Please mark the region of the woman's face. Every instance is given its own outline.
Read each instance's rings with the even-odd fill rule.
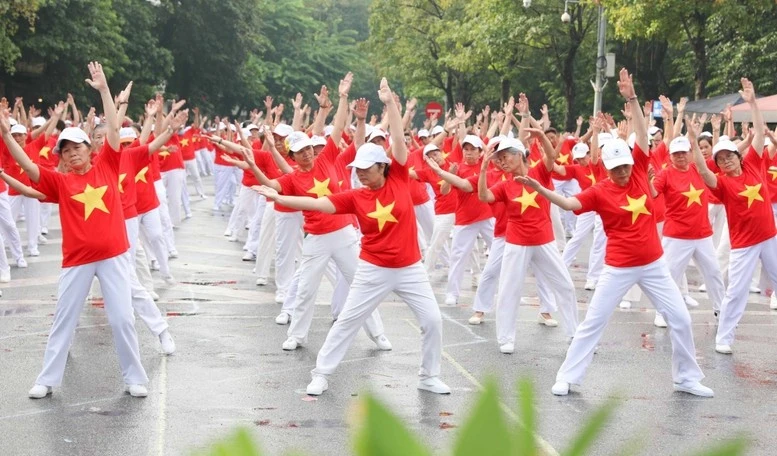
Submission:
[[[675,168],[682,170],[687,170],[689,166],[689,152],[676,152],[669,155],[672,163]]]
[[[61,159],[70,170],[77,171],[85,169],[90,163],[90,147],[85,143],[76,143],[69,141],[64,141],[60,148],[60,153]]]
[[[28,136],[26,134],[16,133],[11,135],[13,138],[19,146],[23,148],[25,147],[26,136]]]
[[[722,150],[717,153],[715,157],[715,161],[721,171],[727,174],[737,173],[737,172],[741,171],[741,161],[739,155],[732,151]]]
[[[95,151],[100,151],[103,147],[106,134],[106,129],[102,128],[98,129],[93,133],[92,146]]]
[[[433,160],[439,165],[442,165],[445,161],[440,151],[439,150],[435,150],[427,153],[427,156]]]
[[[386,141],[385,138],[379,136],[374,138],[369,142],[371,142],[385,148]]]
[[[300,168],[305,169],[312,167],[315,156],[314,150],[312,146],[308,146],[298,151],[293,153],[292,157],[297,164],[298,164]]]
[[[495,163],[504,172],[522,176],[528,174],[528,165],[524,157],[520,152],[516,153],[512,153],[506,150],[498,151],[495,157]]]
[[[362,169],[356,168],[356,175],[362,185],[369,188],[379,188],[385,183],[384,170],[386,165],[377,163],[366,169]]]
[[[588,166],[590,159],[591,155],[589,151],[584,157],[576,159],[579,165],[584,167],[587,166]]]
[[[612,181],[617,185],[622,187],[627,185],[629,181],[632,171],[632,165],[627,165],[618,166],[608,171],[608,175],[611,181]]]
[[[707,140],[703,139],[699,141],[699,147],[702,154],[705,159],[709,159],[711,157],[712,153],[712,147],[711,143]]]
[[[481,150],[468,143],[463,145],[463,156],[464,160],[467,164],[472,165],[476,164],[481,154]]]

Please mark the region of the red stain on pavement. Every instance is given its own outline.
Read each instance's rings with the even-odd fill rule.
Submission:
[[[95,299],[91,301],[91,305],[94,307],[99,308],[104,308],[104,300],[100,299]]]
[[[654,345],[651,341],[650,339],[650,335],[642,332],[641,336],[642,340],[642,344],[641,346],[643,350],[652,351],[654,350]]]
[[[440,423],[439,428],[444,430],[447,429],[456,428],[457,426],[453,424],[445,422],[441,422],[443,423]]]
[[[759,385],[774,385],[775,381],[771,379],[767,378],[759,378],[759,373],[754,371],[751,367],[745,364],[741,363],[734,363],[734,372],[737,377],[744,379]]]
[[[270,424],[270,420],[260,420],[253,422],[258,426],[266,426]]]

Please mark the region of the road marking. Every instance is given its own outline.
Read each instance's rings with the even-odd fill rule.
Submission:
[[[167,377],[167,356],[163,356],[161,360],[158,389],[160,393],[158,418],[157,423],[157,439],[156,452],[151,451],[152,456],[154,453],[159,456],[165,456],[165,440],[167,423],[166,410]]]

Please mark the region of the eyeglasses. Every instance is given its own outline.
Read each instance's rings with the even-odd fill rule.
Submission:
[[[735,159],[738,159],[739,157],[738,155],[734,153],[730,153],[730,154],[724,156],[720,156],[716,157],[716,162],[735,162]]]

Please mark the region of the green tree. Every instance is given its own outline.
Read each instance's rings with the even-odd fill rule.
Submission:
[[[39,8],[39,4],[38,0],[23,0],[21,1],[6,1],[0,2],[0,66],[4,68],[8,73],[14,73],[14,64],[21,55],[21,51],[15,42],[14,37],[19,28],[19,22],[22,22],[31,27],[34,22],[35,14]]]

